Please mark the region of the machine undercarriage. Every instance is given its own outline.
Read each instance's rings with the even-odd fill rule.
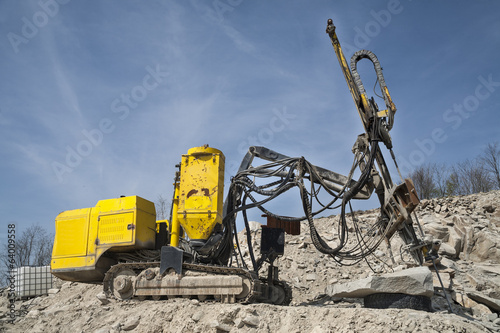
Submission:
[[[103,282],[105,292],[111,294],[118,299],[128,299],[136,295],[141,300],[149,298],[156,300],[164,298],[170,299],[177,297],[196,298],[202,301],[209,299],[229,303],[248,303],[261,302],[279,305],[288,305],[292,298],[291,288],[285,282],[276,280],[271,284],[265,279],[260,279],[255,273],[245,269],[234,267],[225,267],[213,265],[193,264],[184,263],[182,276],[173,271],[160,275],[160,262],[144,262],[142,263],[123,263],[115,265],[107,272]]]

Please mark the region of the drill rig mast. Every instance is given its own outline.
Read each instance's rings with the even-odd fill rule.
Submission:
[[[382,141],[389,151],[397,167],[389,132],[393,127],[396,108],[391,98],[377,57],[371,51],[361,50],[355,53],[351,59],[349,68],[338,40],[332,20],[328,19],[326,31],[330,38],[349,89],[366,132],[358,136],[353,148],[355,161],[347,177],[311,164],[303,158],[291,158],[263,147],[251,147],[232,182],[224,215],[234,224],[234,217],[231,212],[244,211],[243,216],[247,225],[245,209],[257,207],[269,217],[289,223],[307,220],[310,228],[312,242],[319,251],[329,255],[339,262],[346,260],[358,261],[365,258],[375,250],[383,240],[389,241],[397,231],[406,244],[404,250],[410,254],[418,264],[422,264],[427,247],[415,233],[414,226],[420,227],[417,220],[416,225],[410,216],[420,201],[411,180],[406,178],[399,186],[394,184],[379,145]],[[377,237],[361,236],[353,248],[346,250],[349,226],[346,215],[351,199],[368,199],[374,190],[377,194],[380,204],[380,216],[377,223],[372,226],[372,232],[376,232]],[[337,207],[341,207],[339,232],[340,244],[334,248],[330,248],[317,232],[314,226],[313,217],[329,208],[334,208],[335,202],[340,202]],[[294,187],[299,188],[304,210],[305,216],[294,218],[276,215],[263,208],[263,204]],[[387,109],[380,111],[373,97],[369,99],[357,71],[357,62],[364,58],[369,59],[373,64]],[[312,212],[312,200],[318,190],[312,190],[315,185],[323,187],[333,200],[316,211]],[[273,187],[268,184],[259,187],[250,178],[267,178],[272,176],[282,178]],[[250,166],[255,156],[272,163],[257,167]],[[353,180],[352,175],[358,166],[362,174],[357,180]],[[252,191],[268,198],[260,201],[253,199]],[[304,181],[309,180],[312,189],[308,191]],[[358,230],[353,216],[353,229]],[[245,205],[246,200],[251,200],[253,204]],[[255,270],[259,266],[254,262]],[[233,204],[232,211],[228,207]]]

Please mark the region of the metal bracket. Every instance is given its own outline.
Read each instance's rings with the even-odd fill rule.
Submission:
[[[173,268],[177,274],[182,274],[183,255],[184,251],[178,248],[170,246],[162,246],[161,251],[160,274],[163,274],[168,268]]]
[[[284,229],[278,228],[273,228],[262,226],[261,235],[261,254],[269,254],[273,253],[277,256],[284,254],[285,238],[285,233]]]

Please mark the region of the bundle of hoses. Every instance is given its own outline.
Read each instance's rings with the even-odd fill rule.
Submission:
[[[228,213],[224,220],[227,223],[232,220],[232,228],[237,250],[243,264],[246,265],[239,249],[235,219],[236,214],[241,211],[243,216],[250,256],[254,270],[258,270],[259,266],[253,253],[250,229],[246,210],[256,207],[266,215],[284,221],[298,221],[307,220],[313,245],[321,252],[329,255],[342,265],[350,265],[362,260],[375,251],[385,237],[384,226],[377,222],[372,225],[366,230],[362,231],[358,224],[349,202],[363,187],[369,181],[378,148],[378,141],[371,141],[367,162],[357,182],[351,187],[347,189],[347,184],[338,192],[332,191],[318,173],[313,165],[303,158],[288,158],[248,169],[240,172],[232,179],[229,191],[229,201]],[[266,209],[264,205],[277,197],[295,187],[299,188],[303,209],[305,215],[300,217],[281,216],[273,213]],[[340,218],[337,231],[339,240],[339,244],[332,249],[319,234],[314,224],[313,217],[328,209],[333,209],[341,207]],[[320,200],[318,194],[322,188],[331,197],[331,201],[324,205]],[[349,229],[354,230],[356,237],[355,243],[348,248]],[[280,179],[261,185],[257,185],[257,179],[263,179],[278,177]],[[350,209],[353,228],[349,228],[345,213],[348,205]],[[361,158],[356,155],[349,176],[350,180]],[[321,207],[313,212],[313,198]],[[305,180],[310,182],[310,190],[307,189]],[[261,195],[263,199],[257,200],[255,195]],[[334,206],[339,199],[341,203]]]

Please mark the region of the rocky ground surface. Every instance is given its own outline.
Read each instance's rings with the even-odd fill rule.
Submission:
[[[117,332],[121,331],[140,332],[392,332],[500,332],[500,190],[487,193],[422,201],[416,213],[426,233],[443,242],[440,249],[441,259],[438,269],[453,311],[451,312],[436,274],[434,273],[435,292],[432,301],[433,311],[429,312],[406,309],[371,309],[363,307],[363,299],[331,297],[324,293],[328,286],[413,267],[406,255],[400,256],[401,242],[394,238],[390,246],[383,244],[369,261],[371,269],[365,261],[353,266],[341,266],[329,257],[318,252],[311,243],[307,225],[303,222],[300,236],[286,236],[285,254],[275,262],[280,268],[280,277],[291,285],[294,299],[288,307],[265,304],[221,304],[214,301],[201,302],[195,299],[145,300],[118,301],[101,297],[102,286],[98,285],[59,281],[49,295],[16,302],[17,318],[13,324],[7,323],[8,317],[6,290],[0,298],[0,330],[11,332]],[[319,232],[333,246],[337,239],[335,234],[338,217],[334,216],[315,220]],[[357,212],[358,221],[362,224],[372,223],[377,219],[378,210]],[[258,251],[259,229],[257,224],[251,223],[255,246]],[[243,251],[247,257],[246,241],[242,241]],[[239,239],[246,239],[242,233]]]

